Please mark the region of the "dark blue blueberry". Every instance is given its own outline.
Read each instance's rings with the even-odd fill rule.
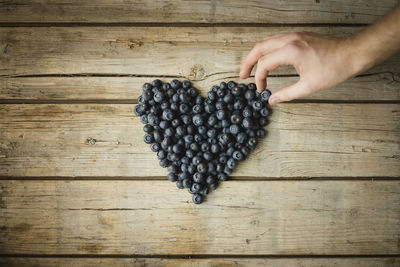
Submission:
[[[228,167],[229,166],[225,166],[224,171],[225,174],[230,175],[233,171],[234,170]]]
[[[211,190],[216,190],[218,186],[218,182],[216,182],[211,184],[210,183],[209,188]]]
[[[228,104],[233,102],[234,101],[234,97],[232,93],[229,92],[224,96],[223,101]]]
[[[177,126],[182,125],[182,122],[180,118],[176,118],[174,119],[173,119],[171,123],[172,127],[179,127]]]
[[[204,174],[197,172],[196,171],[193,175],[193,181],[196,183],[203,183],[205,182],[205,178]]]
[[[144,114],[145,112],[142,107],[142,105],[136,105],[134,109],[134,112],[136,116],[140,116]]]
[[[227,162],[227,167],[231,169],[234,169],[237,165],[237,160],[236,160],[232,158],[230,158]]]
[[[266,108],[262,108],[260,111],[260,115],[264,117],[267,117],[269,114],[269,110]]]
[[[204,135],[205,135],[207,131],[207,127],[203,125],[202,125],[198,127],[198,130],[199,134]]]
[[[217,177],[219,181],[226,181],[228,177],[227,176],[225,173],[221,172],[219,173],[218,173]]]
[[[177,89],[181,87],[181,82],[179,80],[173,79],[175,80],[172,80],[170,84],[172,85],[170,86],[174,89]]]
[[[192,184],[192,183],[190,179],[183,179],[182,183],[185,188],[190,188]]]
[[[198,183],[193,183],[191,188],[193,193],[198,193],[201,189],[201,185]]]
[[[202,106],[199,104],[197,104],[193,106],[192,110],[194,114],[198,114],[202,112]]]
[[[203,117],[199,114],[196,114],[195,117],[194,115],[192,120],[194,125],[199,126],[203,125],[204,121]]]
[[[194,194],[192,198],[193,203],[196,204],[201,204],[203,201],[203,196],[200,194]]]
[[[166,136],[173,136],[175,133],[174,129],[172,127],[168,127],[170,128],[165,129],[164,134]]]
[[[240,127],[236,124],[232,124],[229,128],[230,133],[234,135],[237,135],[240,131]]]
[[[152,126],[148,124],[145,124],[143,128],[144,132],[149,133],[151,133],[153,130],[154,129],[153,126]]]
[[[165,159],[167,156],[167,152],[166,152],[163,150],[159,150],[157,153],[157,158],[160,160]]]
[[[261,101],[265,102],[263,103],[268,103],[269,97],[270,99],[271,94],[270,90],[266,89],[260,94],[260,97]]]
[[[215,110],[215,106],[211,104],[205,104],[204,107],[205,112],[209,113],[210,114],[214,112]]]
[[[237,97],[241,95],[243,91],[243,88],[239,86],[234,86],[236,87],[232,88],[232,91],[231,91],[234,96]]]
[[[182,87],[185,89],[189,89],[191,86],[191,85],[190,81],[186,80],[185,79],[182,83]]]
[[[238,151],[234,151],[232,155],[232,158],[238,161],[240,161],[244,159],[244,156],[243,155],[240,151],[236,150]]]
[[[189,174],[193,174],[192,175],[197,171],[197,167],[193,164],[190,164],[188,168],[188,169]]]
[[[216,178],[210,175],[206,178],[206,183],[208,184],[212,184],[216,182],[217,182]]]
[[[227,115],[227,112],[224,110],[218,110],[216,115],[217,117],[217,119],[222,120],[226,119]]]
[[[226,164],[228,159],[226,156],[220,156],[219,158],[219,162],[222,164]]]
[[[265,130],[263,129],[258,129],[256,132],[257,137],[262,139],[263,138],[265,137]]]
[[[232,90],[236,85],[237,84],[233,81],[229,81],[227,85],[230,90]]]
[[[147,144],[151,144],[154,140],[154,136],[151,134],[145,134],[144,137],[144,142]]]
[[[164,168],[168,167],[169,163],[170,162],[166,159],[162,159],[164,160],[161,160],[159,164],[160,164],[160,166]]]
[[[217,154],[220,150],[220,146],[217,144],[212,144],[210,149],[211,153]]]
[[[142,115],[141,118],[141,122],[145,124],[146,123],[148,123],[148,120],[147,115]]]
[[[236,138],[237,142],[242,144],[246,142],[247,138],[247,134],[243,132],[239,132],[241,133],[237,134]]]
[[[254,110],[258,110],[257,111],[262,109],[263,105],[261,101],[257,100],[256,100],[252,102],[252,106]]]
[[[217,130],[215,129],[209,129],[207,132],[207,136],[210,138],[215,138],[217,134]]]
[[[199,163],[197,166],[197,170],[199,173],[203,173],[203,174],[207,172],[207,168],[206,164],[202,163]]]
[[[177,188],[182,189],[186,188],[183,186],[182,180],[178,180],[176,183]]]
[[[168,173],[167,178],[169,181],[174,182],[178,180],[177,175],[174,173]]]
[[[179,95],[179,98],[182,103],[189,103],[191,97],[190,94],[186,93],[188,92],[183,92],[183,93]]]

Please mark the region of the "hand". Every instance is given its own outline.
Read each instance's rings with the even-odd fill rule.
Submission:
[[[263,91],[266,87],[266,78],[269,72],[282,65],[293,65],[300,77],[296,83],[278,90],[271,95],[269,102],[271,105],[285,101],[288,101],[309,95],[317,91],[333,87],[348,79],[359,72],[363,67],[359,63],[363,61],[354,59],[356,54],[351,39],[342,39],[330,37],[312,33],[298,33],[282,34],[270,36],[257,43],[244,60],[241,65],[240,78],[248,78],[253,67],[257,62],[257,68],[255,74],[255,80],[258,92]]]

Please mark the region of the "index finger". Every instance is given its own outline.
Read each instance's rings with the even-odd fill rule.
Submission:
[[[289,42],[297,38],[297,34],[278,34],[267,38],[262,41],[256,43],[256,44],[243,61],[242,61],[240,73],[240,78],[247,78],[250,74],[253,67],[261,57],[269,53],[282,47]]]

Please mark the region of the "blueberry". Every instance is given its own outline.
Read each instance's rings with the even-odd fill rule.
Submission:
[[[191,86],[191,85],[190,81],[186,80],[185,79],[182,83],[182,87],[185,89],[189,89]]]
[[[177,188],[182,189],[186,188],[183,186],[182,180],[178,180],[176,183]]]
[[[204,152],[203,157],[206,161],[211,161],[214,157],[212,156],[214,155],[209,152]]]
[[[155,79],[154,81],[153,79],[152,86],[155,87],[161,87],[162,85],[162,84],[161,80],[157,79]]]
[[[172,88],[171,87],[170,83],[165,83],[162,85],[162,89],[165,91],[167,91]]]
[[[230,126],[230,122],[227,120],[222,120],[221,122],[221,126],[224,128],[226,128]]]
[[[205,104],[204,107],[205,112],[209,113],[209,114],[214,112],[215,110],[215,106],[211,104]]]
[[[210,138],[215,138],[217,134],[217,130],[215,129],[209,129],[207,132],[207,136]]]
[[[219,98],[223,98],[225,96],[226,92],[225,88],[218,88],[216,93],[218,97]]]
[[[194,174],[197,170],[196,166],[192,164],[190,164],[188,168],[188,172],[191,174]]]
[[[167,153],[163,150],[159,150],[157,153],[157,158],[160,160],[165,159],[167,157]]]
[[[170,127],[166,129],[165,128],[164,135],[169,137],[174,135],[175,133],[174,129],[171,127]]]
[[[203,142],[201,145],[201,149],[203,152],[210,151],[210,144],[206,142]]]
[[[232,124],[229,128],[231,134],[236,135],[240,132],[240,127],[236,124]]]
[[[210,148],[210,151],[215,154],[217,154],[220,150],[220,146],[217,144],[212,144]]]
[[[189,95],[192,97],[196,97],[198,94],[197,90],[194,88],[190,88],[188,91]]]
[[[235,113],[231,115],[230,119],[232,123],[237,124],[241,123],[242,119],[242,118],[239,112],[233,112]]]
[[[271,95],[271,94],[270,90],[266,89],[260,94],[260,97],[261,101],[265,102],[263,103],[268,103],[269,98]]]
[[[183,152],[183,147],[181,145],[177,144],[173,145],[173,152],[179,154]]]
[[[233,171],[234,170],[228,167],[229,166],[225,166],[224,171],[225,174],[230,175]]]
[[[201,204],[203,201],[203,196],[200,194],[194,194],[192,198],[193,203],[196,204]]]
[[[209,126],[213,126],[217,124],[218,120],[216,116],[215,115],[211,115],[208,119],[208,122],[207,122]]]
[[[238,86],[234,86],[236,87],[232,88],[232,94],[236,97],[240,96],[242,93],[243,92],[242,87]]]
[[[161,147],[159,143],[152,143],[150,147],[153,152],[158,152],[161,148]]]
[[[168,97],[172,97],[175,93],[175,90],[173,89],[168,89],[167,92]]]
[[[161,103],[165,98],[162,92],[156,92],[153,97],[154,101],[158,103]]]
[[[241,152],[236,150],[236,151],[233,152],[232,157],[234,159],[238,161],[244,160],[243,159],[244,157],[242,153]]]
[[[265,137],[265,130],[263,129],[258,129],[256,132],[257,137],[262,139],[263,138]]]
[[[243,109],[245,106],[245,104],[243,100],[239,98],[240,99],[235,100],[234,104],[233,106],[234,110],[239,110],[239,111],[243,110]]]
[[[218,110],[216,115],[219,120],[224,120],[227,116],[227,112],[224,110]]]
[[[198,183],[193,183],[191,188],[192,190],[192,192],[197,193],[201,190],[201,185]]]
[[[197,156],[195,156],[194,158],[193,156],[192,163],[195,165],[199,165],[202,161],[201,157]]]
[[[224,96],[223,101],[228,104],[233,102],[234,101],[234,97],[232,93],[229,92]]]
[[[206,164],[202,163],[199,163],[197,166],[197,171],[200,173],[205,173],[207,172],[207,168]]]
[[[186,164],[182,164],[180,167],[182,172],[184,173],[188,172],[188,167],[190,167]]]
[[[194,114],[198,114],[202,112],[202,106],[199,104],[197,104],[193,106],[192,111]]]
[[[155,130],[153,134],[154,140],[159,143],[161,143],[163,139],[163,136],[160,131],[156,130]]]
[[[180,118],[177,118],[173,119],[171,123],[172,127],[179,127],[177,126],[182,125],[182,120],[181,122]]]
[[[235,147],[229,147],[226,151],[226,155],[230,157],[231,157],[234,151],[235,151]]]
[[[216,190],[218,186],[218,183],[216,182],[211,184],[210,183],[209,188],[211,190]]]
[[[227,161],[227,167],[231,169],[234,169],[237,165],[237,161],[235,159],[231,158]]]
[[[202,116],[198,114],[192,117],[194,118],[192,120],[194,125],[199,126],[203,125],[204,121]]]
[[[233,81],[229,81],[227,85],[229,89],[233,90],[232,89],[236,86],[236,83]]]
[[[153,126],[152,126],[148,124],[145,124],[143,128],[144,132],[149,133],[151,133],[153,130]]]
[[[178,176],[174,173],[169,173],[167,176],[167,178],[169,181],[174,182],[178,180],[177,177]]]
[[[181,113],[181,114],[185,114],[189,112],[189,106],[187,104],[183,103],[181,105],[180,103],[179,110]]]
[[[198,127],[198,130],[199,134],[204,135],[207,133],[207,127],[203,125],[202,125]]]
[[[141,118],[141,122],[145,124],[146,123],[148,123],[148,120],[147,115],[142,115]]]
[[[159,164],[160,164],[160,166],[164,168],[168,167],[169,163],[170,162],[166,159],[162,159],[164,160],[161,160]]]
[[[174,111],[178,111],[179,109],[179,105],[176,103],[172,102],[171,104],[170,102],[170,109]]]
[[[189,125],[187,128],[187,133],[191,135],[193,135],[195,133],[196,129],[194,125]]]
[[[208,184],[212,184],[216,182],[217,181],[213,176],[209,175],[206,179],[206,183]]]
[[[190,145],[190,149],[194,151],[199,151],[200,149],[200,145],[197,143],[191,143]]]
[[[216,165],[216,171],[219,173],[223,172],[224,166],[223,164],[219,163]]]
[[[192,183],[189,179],[184,179],[183,178],[182,183],[185,188],[187,188],[191,187]]]
[[[199,105],[203,104],[204,100],[202,96],[198,95],[197,97],[196,95],[195,102],[195,103]]]
[[[226,108],[226,103],[221,101],[217,101],[219,102],[216,102],[215,106],[216,110],[221,110]]]
[[[205,182],[205,178],[203,174],[198,172],[197,172],[193,174],[193,181],[196,183],[203,183]]]
[[[260,111],[260,115],[264,117],[267,117],[269,114],[269,110],[266,108],[262,108]]]
[[[246,129],[250,129],[254,127],[254,124],[252,120],[250,119],[252,118],[246,117],[248,118],[244,118],[242,122],[243,127]]]
[[[154,136],[151,134],[145,134],[144,137],[144,142],[147,144],[151,144],[154,140]]]
[[[256,91],[254,90],[258,89],[256,88],[256,84],[252,83],[250,83],[247,85],[248,89]]]
[[[258,119],[258,124],[262,127],[263,127],[268,124],[268,120],[266,118],[262,117]]]
[[[168,168],[168,172],[177,174],[179,171],[178,165],[177,167],[174,163],[172,166],[171,164]]]
[[[134,112],[136,116],[140,116],[144,114],[146,112],[143,110],[143,106],[141,105],[136,105],[134,109]]]
[[[226,174],[221,172],[222,173],[218,173],[217,177],[219,181],[226,181],[227,179],[227,175]]]
[[[239,132],[241,133],[237,134],[236,138],[237,142],[241,143],[242,144],[246,142],[247,138],[247,134],[243,132]]]
[[[191,116],[187,115],[182,115],[181,117],[183,124],[187,125],[191,125],[192,121],[192,120]]]
[[[208,99],[212,100],[210,101],[215,101],[217,99],[217,95],[214,91],[210,91],[208,94]]]
[[[179,80],[173,79],[175,80],[172,80],[170,84],[172,85],[170,86],[174,89],[177,89],[181,87],[181,82]]]
[[[255,96],[255,92],[256,91],[252,90],[249,89],[245,91],[244,96],[246,100],[252,100],[254,99],[256,95]]]
[[[204,196],[208,194],[209,192],[209,190],[207,186],[203,187],[203,189],[198,193]]]
[[[142,89],[143,91],[147,91],[152,89],[152,85],[149,83],[145,83],[144,85],[143,83]]]
[[[257,111],[262,109],[263,105],[261,101],[255,100],[257,101],[253,101],[252,106],[254,110],[258,110]]]
[[[176,129],[176,135],[180,137],[185,135],[186,133],[186,127],[180,126],[179,125]]]
[[[226,164],[228,159],[226,156],[220,156],[219,158],[219,162],[222,164]]]

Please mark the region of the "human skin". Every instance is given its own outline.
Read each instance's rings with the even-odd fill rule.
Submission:
[[[366,70],[400,50],[400,3],[387,14],[361,33],[345,38],[332,37],[308,32],[302,32],[272,35],[257,43],[241,63],[240,78],[248,78],[256,63],[255,80],[258,92],[262,92],[266,87],[266,79],[269,72],[282,65],[293,65],[300,77],[296,83],[280,89],[274,92],[269,99],[269,104],[273,105],[282,102],[291,100],[309,95],[321,90],[331,88]]]

